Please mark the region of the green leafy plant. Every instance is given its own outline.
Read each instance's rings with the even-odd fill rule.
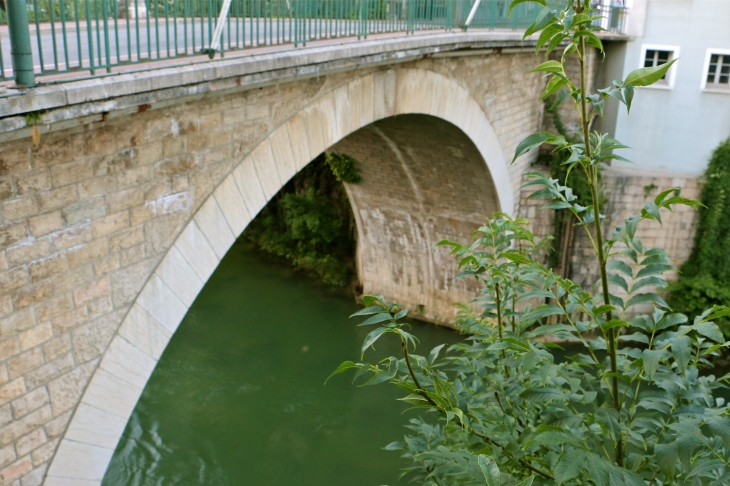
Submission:
[[[566,209],[556,209],[553,216],[553,248],[548,254],[548,261],[550,265],[560,276],[569,277],[571,270],[570,264],[573,251],[576,229],[574,216]],[[551,152],[543,152],[537,161],[549,167],[551,178],[557,179],[559,183],[565,185],[569,184],[572,189],[578,204],[589,206],[592,197],[589,183],[584,171],[571,171],[570,167],[565,164],[570,155],[564,151],[555,151]],[[546,111],[550,117],[558,133],[570,141],[578,141],[579,134],[569,132],[562,120],[558,110],[560,102],[554,95],[544,100]],[[605,202],[605,198],[599,194],[599,198],[602,206]],[[600,169],[597,176],[600,183],[601,177]]]
[[[353,158],[345,154],[339,154],[326,152],[325,155],[325,161],[334,175],[339,181],[349,183],[357,183],[361,181],[361,177],[355,161]]]
[[[327,285],[344,286],[351,283],[354,277],[355,225],[348,198],[340,178],[329,163],[330,156],[324,154],[312,162],[288,183],[267,205],[244,232],[244,236],[261,250],[286,260],[296,268],[315,274]],[[343,175],[351,180],[357,173],[353,159],[347,158],[349,165]]]
[[[695,244],[691,256],[681,267],[678,281],[670,285],[670,304],[679,311],[691,316],[699,314],[705,308],[730,301],[730,240],[727,236],[730,232],[730,199],[727,194],[730,189],[730,138],[719,145],[713,154],[705,174],[706,181],[701,194],[701,201],[706,208],[700,210],[698,227],[695,237]],[[724,318],[718,321],[725,336],[730,336],[730,318]]]
[[[599,485],[722,485],[730,482],[730,420],[724,400],[715,393],[728,385],[729,375],[717,378],[707,372],[713,356],[728,345],[715,322],[730,314],[728,307],[714,306],[692,319],[672,311],[656,290],[667,286],[663,275],[673,268],[664,249],[645,246],[635,234],[643,220],[661,221],[661,212],[678,204],[696,206],[700,203],[676,195],[673,188],[661,192],[638,213],[604,236],[598,176],[600,165],[620,156],[613,153],[624,145],[604,134],[590,131],[593,118],[602,114],[604,104],[610,97],[630,107],[636,87],[647,86],[663,77],[670,65],[640,69],[592,95],[585,91],[586,46],[602,49],[590,7],[579,0],[572,0],[563,11],[545,7],[525,35],[539,32],[538,50],[545,46],[548,54],[561,46],[561,60],[550,60],[533,69],[548,76],[544,97],[572,99],[581,117],[581,138],[573,141],[546,131],[530,135],[516,147],[515,159],[544,144],[567,156],[564,162],[569,171],[583,171],[591,192],[587,206],[579,203],[572,188],[542,173],[529,173],[526,186],[537,189],[534,196],[550,201],[544,207],[571,211],[578,227],[589,236],[601,276],[596,285],[585,289],[540,263],[546,245],[526,229],[526,221],[498,214],[477,230],[472,244],[442,241],[459,261],[459,278],[476,279],[482,288],[471,305],[461,305],[456,325],[470,337],[458,345],[438,346],[425,355],[416,354],[417,339],[404,319],[408,313],[381,297],[365,296],[365,308],[353,315],[366,318],[358,325],[375,327],[363,342],[361,360],[378,339],[392,335],[400,341],[402,354],[374,363],[345,361],[333,374],[355,369],[355,379],[364,379],[364,386],[388,382],[405,391],[402,400],[428,414],[411,420],[405,440],[385,447],[401,451],[408,464],[403,472],[424,485]],[[578,56],[580,80],[570,79],[565,68],[567,56]],[[581,351],[564,357],[554,339],[577,343]],[[636,315],[638,304],[653,308],[649,313]],[[551,316],[560,316],[562,323],[551,324]],[[514,0],[511,7],[528,0]]]

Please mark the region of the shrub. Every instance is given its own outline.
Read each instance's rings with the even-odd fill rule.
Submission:
[[[696,315],[709,306],[730,302],[730,225],[730,201],[727,192],[730,187],[730,138],[717,147],[712,156],[705,174],[706,181],[701,194],[701,201],[705,207],[700,209],[698,229],[696,233],[694,249],[690,257],[680,269],[680,277],[677,282],[670,285],[670,303],[676,310],[692,316]],[[724,318],[718,321],[725,335],[730,336],[730,319]]]
[[[730,410],[716,390],[728,387],[728,376],[718,378],[705,372],[711,358],[728,345],[714,321],[730,315],[730,308],[712,307],[691,320],[686,315],[672,312],[654,288],[666,285],[663,274],[673,268],[664,249],[646,247],[636,236],[637,227],[646,219],[661,222],[661,212],[678,204],[697,205],[667,189],[608,235],[602,234],[598,174],[601,163],[621,157],[613,153],[624,146],[606,135],[590,131],[591,121],[602,114],[604,103],[612,97],[630,108],[636,87],[650,85],[663,77],[672,63],[638,70],[591,95],[585,91],[585,56],[587,44],[601,49],[590,7],[579,0],[571,0],[563,11],[545,6],[525,35],[540,32],[537,48],[547,45],[547,52],[565,46],[560,60],[549,60],[533,69],[549,77],[543,97],[573,98],[580,115],[582,134],[578,142],[547,132],[534,133],[518,145],[514,159],[545,143],[564,154],[567,168],[583,172],[590,188],[590,204],[578,204],[572,188],[540,173],[529,174],[527,186],[538,188],[534,196],[551,200],[545,207],[570,211],[591,240],[601,276],[595,287],[583,288],[538,262],[545,246],[525,228],[526,222],[500,213],[477,230],[473,244],[442,241],[459,261],[459,278],[475,278],[483,287],[472,305],[461,305],[457,326],[471,335],[461,344],[435,347],[426,355],[415,354],[417,339],[403,320],[408,312],[380,297],[366,296],[365,308],[353,315],[366,317],[359,325],[375,327],[363,342],[361,360],[368,348],[387,335],[400,340],[402,353],[375,363],[345,361],[333,374],[356,368],[355,379],[366,378],[365,386],[388,382],[405,391],[404,401],[431,414],[412,420],[405,440],[386,447],[401,451],[408,464],[404,472],[423,485],[586,485],[730,485]],[[546,336],[580,343],[583,351],[562,361],[557,358],[558,344],[541,340]],[[572,54],[579,58],[580,80],[568,77],[564,62]],[[652,304],[653,312],[628,318],[635,304]],[[550,324],[550,316],[560,316],[562,323]],[[511,6],[528,0],[514,0]]]
[[[252,222],[243,235],[261,250],[286,260],[296,268],[314,273],[326,284],[340,286],[349,284],[354,275],[355,225],[346,193],[339,177],[329,168],[333,165],[327,162],[324,155],[317,158],[282,189]],[[349,162],[343,175],[351,179],[357,173],[353,160],[348,158]]]

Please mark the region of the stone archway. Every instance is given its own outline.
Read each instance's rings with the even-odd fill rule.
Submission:
[[[111,342],[82,397],[48,471],[44,485],[92,485],[100,483],[130,415],[169,340],[197,295],[230,247],[252,219],[291,177],[319,154],[358,130],[380,120],[398,115],[420,114],[446,121],[466,136],[486,164],[494,185],[495,204],[505,212],[511,212],[514,204],[508,169],[495,132],[482,110],[466,89],[453,80],[433,72],[420,69],[397,69],[369,74],[355,79],[323,95],[280,125],[248,155],[222,182],[186,225],[145,285]]]

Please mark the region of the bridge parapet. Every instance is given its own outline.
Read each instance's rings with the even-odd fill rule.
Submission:
[[[536,20],[543,7],[535,3],[521,3],[508,15],[509,3],[503,0],[214,0],[172,0],[168,3],[145,0],[33,0],[31,5],[24,0],[7,0],[7,15],[0,9],[0,23],[7,22],[7,27],[0,25],[0,38],[9,31],[9,42],[0,42],[0,81],[14,79],[19,86],[28,87],[35,85],[35,76],[57,80],[72,75],[93,76],[128,70],[141,63],[180,62],[263,48],[296,48],[311,43],[348,38],[365,39],[374,36],[460,30],[475,28],[503,31],[523,31]],[[599,3],[597,13],[603,17],[595,22],[608,32],[621,35],[626,31],[628,9]],[[560,9],[566,2],[559,0],[549,0],[547,8]]]

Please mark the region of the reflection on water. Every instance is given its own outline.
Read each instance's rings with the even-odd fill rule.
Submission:
[[[358,358],[360,344],[370,328],[359,328],[346,317],[357,309],[352,297],[321,287],[276,263],[260,261],[260,257],[237,244],[227,255],[190,310],[161,359],[131,417],[102,485],[139,485],[374,486],[396,484],[401,462],[396,452],[382,451],[384,445],[403,436],[403,426],[414,412],[401,413],[407,407],[394,399],[400,395],[394,387],[382,386],[359,388],[352,386],[347,375],[339,375],[323,386],[324,379],[344,360]],[[419,324],[415,332],[422,342],[420,351],[424,353],[436,344],[460,340],[452,330]],[[399,344],[393,341],[378,345],[378,354],[399,353]]]

